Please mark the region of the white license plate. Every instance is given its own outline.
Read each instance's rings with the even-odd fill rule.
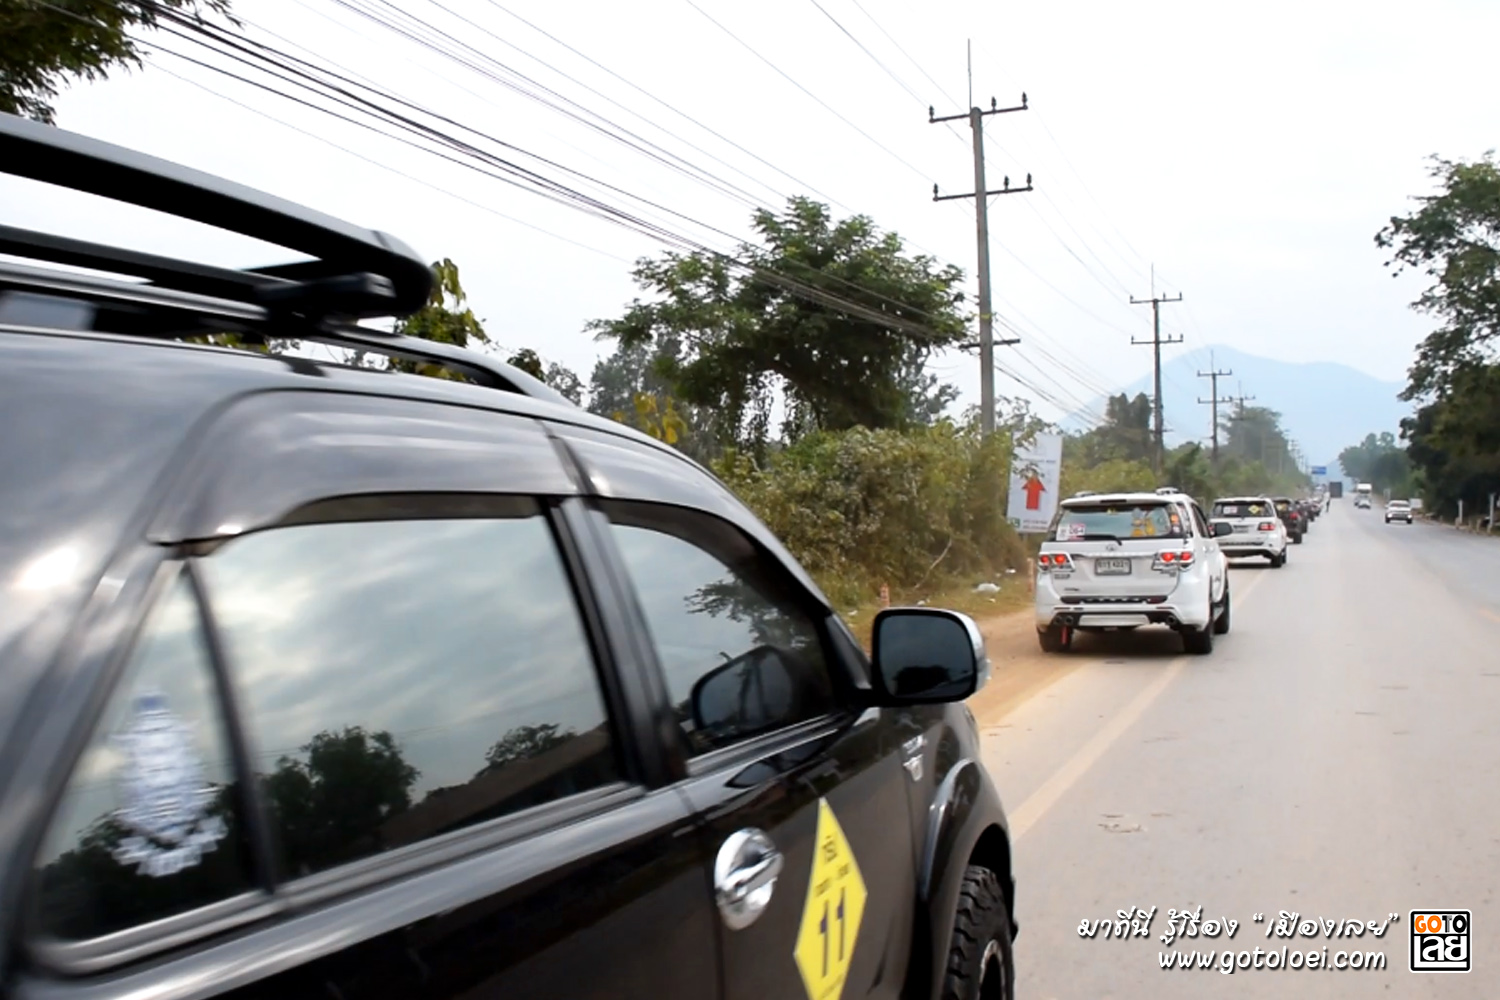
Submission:
[[[1131,571],[1131,560],[1122,558],[1101,558],[1095,560],[1095,575],[1129,575]]]

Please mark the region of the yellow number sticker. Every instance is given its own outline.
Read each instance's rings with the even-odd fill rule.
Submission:
[[[840,1000],[856,943],[867,892],[853,852],[834,814],[825,799],[819,799],[815,846],[807,896],[794,951],[795,958],[810,1000]]]

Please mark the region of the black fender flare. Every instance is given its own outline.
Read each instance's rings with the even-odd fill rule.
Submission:
[[[914,996],[934,997],[940,993],[964,872],[971,862],[993,869],[1001,882],[1011,923],[1012,939],[1019,932],[1014,909],[1015,893],[1008,826],[998,793],[983,767],[967,756],[955,762],[940,782],[928,809],[926,832],[918,878],[919,909],[911,967]]]

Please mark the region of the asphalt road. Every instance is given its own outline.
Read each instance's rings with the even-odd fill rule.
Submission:
[[[1493,998],[1500,995],[1500,695],[1500,543],[1435,526],[1384,525],[1380,510],[1357,511],[1344,499],[1318,520],[1283,570],[1252,563],[1233,568],[1234,627],[1210,657],[1183,657],[1175,635],[1145,631],[1113,637],[1085,637],[1071,656],[1047,658],[1059,676],[997,712],[981,713],[986,759],[1011,815],[1018,883],[1018,993],[1022,998],[1379,997]],[[1434,908],[1472,910],[1469,974],[1415,974],[1409,970],[1409,910]],[[1282,946],[1334,962],[1340,951],[1381,952],[1386,968],[1373,971],[1253,968],[1219,971],[1224,950],[1281,954]],[[1162,942],[1169,911],[1201,908],[1201,918],[1238,921],[1235,935]],[[1358,920],[1367,927],[1361,937],[1280,937],[1274,932],[1282,909],[1306,920]],[[1117,920],[1117,910],[1157,907],[1148,936],[1082,938],[1080,921]],[[1214,969],[1161,969],[1162,953],[1214,951]]]

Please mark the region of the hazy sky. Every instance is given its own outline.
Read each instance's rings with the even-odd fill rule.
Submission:
[[[992,201],[996,310],[1024,339],[999,359],[1069,409],[1146,372],[1150,354],[1129,339],[1149,335],[1150,309],[1126,302],[1156,287],[1186,298],[1164,309],[1164,327],[1202,355],[1216,342],[1282,360],[1337,360],[1383,378],[1400,379],[1427,322],[1406,310],[1420,283],[1389,278],[1372,234],[1427,186],[1425,156],[1480,156],[1500,132],[1491,68],[1500,4],[1481,2],[1179,2],[895,3],[890,0],[650,0],[633,3],[548,3],[532,0],[397,0],[400,9],[482,53],[470,68],[400,37],[334,0],[240,0],[251,36],[331,62],[456,121],[663,206],[638,211],[725,251],[747,231],[751,208],[803,192],[869,215],[922,250],[974,272],[974,224],[970,202],[932,203],[932,183],[957,193],[973,185],[967,128],[928,125],[926,106],[959,113],[966,103],[965,40],[972,37],[975,102],[1015,104],[1024,88],[1034,110],[986,119],[991,186],[1033,172],[1038,191]],[[492,337],[588,373],[601,349],[582,328],[589,319],[615,315],[633,295],[628,262],[662,248],[651,240],[161,52],[145,70],[69,91],[58,104],[60,125],[186,163],[397,235],[429,258],[453,257]],[[14,183],[0,186],[8,220],[183,255],[185,248],[225,263],[264,262],[265,248],[46,190],[22,196]],[[598,114],[741,190],[696,180],[601,134]],[[953,355],[934,366],[975,401],[977,360]],[[525,96],[539,83],[569,101],[571,117]],[[158,35],[162,47],[225,66],[189,42]],[[573,177],[568,181],[623,205],[627,198]],[[514,13],[578,50],[581,56],[523,24]],[[514,151],[508,154],[556,178],[565,176]],[[1033,395],[1002,376],[1000,392]]]

